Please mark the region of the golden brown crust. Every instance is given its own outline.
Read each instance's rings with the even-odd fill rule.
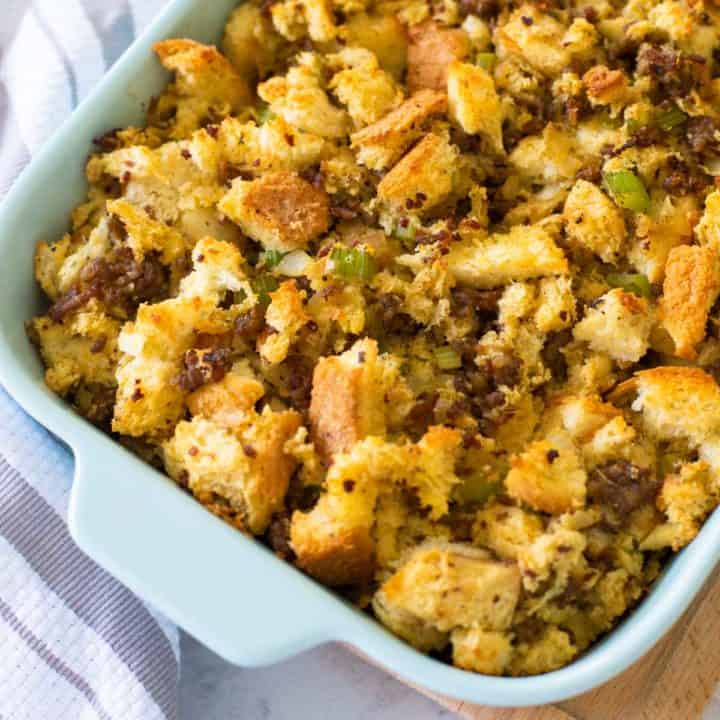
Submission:
[[[717,250],[711,247],[681,246],[671,250],[666,264],[662,298],[659,307],[659,319],[674,341],[676,355],[689,360],[695,359],[697,355],[696,346],[705,337],[706,327],[709,312],[720,292],[720,268]]]
[[[234,221],[251,237],[269,248],[287,251],[306,247],[309,242],[327,230],[330,222],[329,201],[325,191],[314,186],[293,172],[274,172],[252,181],[236,180],[232,188],[218,205],[224,213]]]
[[[452,61],[465,59],[470,49],[469,40],[465,32],[459,29],[442,29],[436,22],[428,21],[409,28],[408,64],[406,81],[410,92],[415,92],[420,89],[445,90],[447,83],[447,68]]]
[[[396,210],[407,209],[408,199],[418,205],[419,214],[425,213],[447,198],[453,190],[453,180],[458,154],[456,148],[444,137],[432,133],[425,136],[408,154],[403,157],[381,181],[377,189],[378,198]]]
[[[599,104],[610,104],[622,99],[627,89],[627,79],[623,71],[619,70],[609,70],[605,65],[598,65],[587,71],[583,76],[583,81],[587,88],[588,96],[595,102]]]
[[[422,128],[428,119],[447,110],[448,102],[446,93],[422,88],[397,108],[378,121],[351,135],[351,146],[357,150],[360,161],[374,169],[383,169],[393,164],[407,147],[422,134]]]
[[[327,458],[350,449],[353,445],[369,434],[384,435],[383,398],[376,383],[378,356],[376,341],[365,340],[358,343],[343,355],[321,358],[315,367],[309,415],[314,438],[320,452]]]

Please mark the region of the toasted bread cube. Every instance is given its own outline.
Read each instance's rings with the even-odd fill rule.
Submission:
[[[113,431],[132,436],[167,436],[184,411],[185,392],[176,381],[182,367],[182,355],[192,347],[196,332],[218,334],[227,331],[227,321],[218,312],[217,305],[229,290],[246,292],[248,308],[255,303],[254,295],[241,270],[242,257],[236,246],[205,237],[193,249],[194,270],[180,283],[180,296],[152,305],[144,304],[139,307],[135,320],[124,325],[118,339],[121,355],[116,376],[118,385],[113,424]]]
[[[576,301],[572,289],[572,281],[570,277],[564,276],[542,278],[538,285],[539,292],[537,309],[534,315],[534,322],[538,329],[542,333],[556,332],[568,327],[574,322],[576,314]]]
[[[446,199],[453,192],[455,171],[459,152],[445,137],[431,133],[423,138],[408,154],[399,161],[381,181],[377,189],[378,198],[396,211],[406,211],[408,201],[421,202],[421,206],[416,212],[422,214]]]
[[[447,69],[448,76],[447,87],[450,115],[467,134],[478,134],[486,138],[491,148],[497,153],[504,153],[502,132],[503,112],[492,76],[483,68],[470,64],[455,61]]]
[[[648,301],[636,295],[616,288],[603,295],[596,306],[588,308],[583,319],[574,327],[573,334],[576,340],[587,342],[592,350],[605,353],[616,360],[624,362],[637,362],[646,352],[649,346],[650,331],[653,325],[653,319]]]
[[[342,138],[348,133],[350,122],[346,112],[332,104],[321,83],[320,70],[314,61],[315,56],[308,53],[299,56],[299,64],[290,68],[285,76],[275,76],[257,86],[257,90],[259,97],[269,103],[271,111],[285,120],[289,125],[302,131],[326,138]]]
[[[327,477],[325,492],[310,513],[295,512],[291,519],[290,540],[299,567],[325,584],[333,586],[365,583],[373,574],[375,544],[372,534],[375,507],[378,494],[378,483],[383,474],[391,475],[397,463],[395,455],[398,447],[375,437],[371,437],[355,444],[350,451],[336,456]]]
[[[299,290],[294,280],[290,280],[281,284],[277,290],[269,294],[271,302],[266,312],[266,324],[273,330],[259,340],[258,350],[262,358],[268,362],[275,364],[281,362],[287,357],[290,348],[298,333],[311,318],[305,311],[303,302],[307,294]]]
[[[578,395],[565,397],[561,400],[558,410],[563,426],[570,434],[575,442],[582,444],[589,442],[599,430],[613,420],[621,416],[622,412],[610,403],[603,402],[599,397]]]
[[[289,40],[293,41],[301,39],[306,33],[313,41],[321,43],[329,42],[335,37],[337,30],[334,20],[331,3],[327,0],[285,0],[272,4],[270,11],[274,26],[280,34]]]
[[[196,327],[208,321],[216,307],[214,302],[193,297],[173,299],[152,305],[140,305],[135,321],[126,323],[120,334],[118,343],[121,354],[117,374],[118,389],[113,420],[113,431],[136,437],[145,435],[162,436],[170,432],[183,413],[185,393],[176,381],[181,369],[181,356],[191,345]]]
[[[268,248],[283,251],[304,249],[311,240],[326,232],[330,221],[328,194],[291,172],[276,172],[267,174],[254,181],[234,180],[232,187],[219,204],[220,210],[240,226],[245,233]]]
[[[603,65],[595,65],[583,75],[583,82],[587,88],[587,94],[592,105],[612,105],[621,103],[628,98],[628,78],[622,70],[611,70]]]
[[[165,465],[170,476],[179,481],[186,481],[191,491],[202,502],[213,503],[218,495],[226,502],[231,511],[240,515],[245,527],[254,534],[260,534],[266,529],[273,514],[282,508],[290,476],[297,462],[284,449],[285,443],[294,435],[301,423],[300,416],[292,411],[274,412],[267,406],[261,414],[257,414],[245,425],[231,429],[201,417],[178,423],[172,438],[163,445]]]
[[[262,383],[256,379],[250,369],[243,363],[238,363],[218,382],[204,385],[188,395],[186,402],[188,408],[193,416],[199,416],[223,426],[232,427],[245,423],[252,414],[253,409],[257,401],[263,397],[265,391]]]
[[[671,250],[666,264],[662,298],[659,307],[659,319],[674,341],[676,355],[691,361],[697,357],[696,345],[705,337],[706,328],[709,312],[720,292],[720,264],[718,260],[718,251],[713,247],[681,246]]]
[[[560,443],[543,440],[530,443],[522,453],[511,458],[511,469],[506,478],[505,482],[508,494],[515,499],[526,503],[535,510],[552,514],[558,514],[582,507],[585,502],[587,477],[581,459],[571,443]]]
[[[502,675],[510,665],[513,653],[512,636],[506,632],[489,631],[477,628],[461,628],[453,631],[451,637],[453,652],[453,664],[458,667],[475,672],[488,675]]]
[[[615,203],[595,185],[585,180],[577,180],[565,202],[564,213],[567,234],[570,240],[578,246],[589,250],[608,263],[616,262],[626,237],[626,229],[622,213]]]
[[[478,511],[473,528],[473,543],[481,547],[487,547],[503,559],[516,561],[520,551],[524,546],[529,545],[543,533],[543,524],[539,516],[518,507],[497,503],[493,503]]]
[[[708,246],[720,251],[720,190],[715,190],[706,197],[705,202],[705,208],[700,221],[695,228],[695,233],[700,243],[705,246]]]
[[[155,43],[154,49],[164,67],[175,73],[174,82],[159,100],[157,108],[162,109],[165,104],[176,104],[177,113],[174,119],[175,137],[184,137],[198,127],[210,109],[220,110],[225,114],[240,110],[250,102],[251,94],[247,81],[217,49],[188,39],[171,39]]]
[[[131,248],[136,261],[141,262],[147,253],[154,251],[160,254],[163,263],[168,265],[186,253],[186,244],[181,234],[173,228],[152,218],[143,210],[122,199],[107,202],[107,211],[121,221],[127,233],[127,245]]]
[[[220,126],[217,140],[210,137],[204,129],[193,136],[193,154],[198,163],[204,161],[208,164],[207,172],[222,172],[224,162],[247,172],[260,175],[271,171],[301,171],[319,162],[323,153],[326,141],[322,137],[295,128],[280,116],[274,116],[258,127],[254,122],[241,123],[237,118],[227,118]]]
[[[448,104],[447,96],[443,93],[427,90],[421,90],[384,117],[371,125],[351,135],[351,146],[357,150],[358,162],[372,169],[382,170],[394,164],[411,144],[422,135],[424,127],[429,119],[446,111]]]
[[[209,46],[186,39],[171,39],[155,43],[154,49],[165,68],[176,73],[175,82],[179,92],[184,95],[195,95],[206,96],[228,102],[233,110],[239,110],[250,100],[250,94],[246,81],[238,74],[226,58],[213,46]]]
[[[587,151],[574,135],[556,123],[549,122],[540,134],[524,136],[509,155],[509,161],[513,169],[527,184],[547,184],[574,181],[576,175],[583,165],[583,158]],[[541,216],[546,216],[548,211],[544,211]]]
[[[314,439],[319,450],[327,457],[350,450],[356,443],[369,435],[384,436],[386,431],[383,381],[384,367],[378,356],[377,342],[371,338],[357,341],[352,347],[341,355],[321,358],[315,367],[309,415]]]
[[[501,59],[511,54],[519,54],[535,69],[551,77],[555,77],[563,71],[570,61],[570,54],[563,41],[566,30],[563,24],[547,13],[543,13],[533,5],[524,4],[512,13],[508,21],[499,27],[495,35],[495,42]]]
[[[274,63],[277,51],[281,48],[282,38],[274,31],[271,21],[265,16],[260,7],[251,3],[243,3],[233,11],[226,25],[222,43],[222,50],[240,75],[250,81],[256,80],[258,74],[263,75]]]
[[[615,391],[622,393],[628,390],[637,390],[637,397],[632,406],[635,411],[642,411],[645,427],[656,439],[663,440],[685,438],[698,445],[720,433],[720,388],[712,376],[698,368],[678,366],[662,366],[636,373],[634,377]]]
[[[364,127],[379,120],[404,100],[402,90],[398,87],[390,74],[380,68],[378,61],[370,51],[360,48],[345,48],[338,53],[327,58],[331,65],[339,64],[342,68],[331,79],[329,87],[346,108],[356,127]]]
[[[395,623],[396,615],[402,620],[409,615],[443,633],[459,627],[474,627],[491,631],[502,631],[509,628],[519,598],[521,586],[520,573],[516,565],[495,561],[484,551],[458,544],[420,546],[394,575],[381,586],[373,604],[382,608],[381,620],[399,635],[402,631],[402,623]],[[413,643],[413,637],[405,637],[409,642]]]
[[[374,569],[375,540],[372,533],[375,522],[376,500],[381,489],[387,491],[393,486],[414,489],[422,508],[427,508],[427,516],[434,521],[447,514],[451,490],[459,481],[454,470],[462,436],[459,430],[443,427],[432,427],[418,443],[395,444],[373,436],[354,444],[348,452],[335,455],[327,477],[326,491],[310,513],[294,512],[291,525],[291,542],[299,567],[328,585],[361,584],[371,577]]]
[[[45,380],[49,388],[60,395],[65,395],[80,383],[112,387],[116,384],[115,375],[118,360],[117,341],[121,323],[96,310],[90,308],[56,322],[48,316],[34,318],[30,325],[31,336],[37,343],[46,368]]]
[[[487,239],[474,242],[454,243],[447,258],[449,270],[460,283],[483,289],[502,287],[515,280],[524,280],[547,275],[564,275],[568,273],[568,264],[561,249],[557,246],[552,237],[545,229],[539,226],[514,226],[505,234],[494,234]]]
[[[588,569],[584,554],[587,543],[586,536],[580,531],[565,527],[562,521],[550,524],[550,529],[535,539],[533,543],[522,548],[518,557],[518,564],[522,572],[524,588],[533,594],[550,581],[553,585],[548,589],[553,593],[562,592],[566,587],[571,576]],[[600,516],[594,515],[593,519],[596,523]]]
[[[407,86],[411,93],[421,89],[440,90],[445,91],[447,86],[448,68],[454,60],[463,60],[470,52],[471,44],[467,33],[460,29],[444,29],[431,20],[409,28],[410,43],[408,47],[407,64]]]
[[[403,26],[395,15],[357,13],[348,18],[344,28],[347,36],[348,46],[357,46],[369,49],[375,54],[382,68],[391,73],[396,80],[401,82],[407,62],[407,50],[408,40]]]
[[[518,644],[510,668],[510,674],[516,676],[535,675],[552,671],[568,664],[579,653],[579,648],[574,644],[569,634],[555,626],[547,626],[538,639]]]
[[[667,515],[667,522],[656,527],[642,543],[641,549],[655,550],[670,546],[673,551],[678,551],[694,539],[707,515],[718,505],[717,485],[707,463],[701,460],[693,463],[683,465],[678,473],[666,477],[657,499],[658,508]]]
[[[672,198],[666,197],[659,208],[651,215],[640,215],[636,222],[636,237],[629,246],[628,257],[633,266],[653,283],[662,283],[666,264],[670,251],[676,246],[691,243],[697,210],[697,200],[691,195]]]

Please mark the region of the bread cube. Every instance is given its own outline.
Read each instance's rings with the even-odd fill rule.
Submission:
[[[351,147],[356,149],[359,163],[375,170],[382,170],[394,164],[408,147],[423,134],[423,130],[431,118],[446,111],[448,104],[447,96],[443,93],[430,90],[420,90],[394,110],[378,121],[351,135]]]
[[[632,293],[616,288],[603,295],[594,306],[588,307],[582,320],[576,324],[573,333],[575,339],[587,342],[592,350],[605,353],[616,360],[623,362],[637,362],[646,352],[649,346],[650,333],[653,325],[653,317],[647,300]]]
[[[426,136],[390,170],[378,185],[377,194],[379,200],[397,212],[408,212],[408,201],[421,205],[415,212],[423,214],[449,197],[454,188],[454,180],[459,152],[444,136],[431,133]]]
[[[680,246],[670,251],[666,265],[662,296],[659,306],[659,320],[672,338],[675,345],[675,355],[693,361],[697,356],[696,345],[704,339],[710,310],[720,293],[720,264],[718,260],[718,250],[714,247]]]
[[[610,263],[616,262],[626,238],[626,229],[622,213],[615,203],[595,185],[585,180],[578,180],[567,197],[564,208],[564,216],[568,238],[579,247],[588,249],[605,262]]]
[[[448,68],[451,62],[464,59],[470,53],[471,45],[468,35],[461,29],[444,29],[431,20],[409,28],[409,41],[407,60],[407,86],[411,93],[421,89],[440,90],[445,91],[447,86]]]
[[[306,248],[309,242],[328,230],[330,221],[329,202],[327,194],[292,172],[275,172],[266,174],[257,180],[247,181],[238,178],[233,183],[232,187],[219,204],[220,210],[240,226],[245,233],[269,249],[288,251]]]

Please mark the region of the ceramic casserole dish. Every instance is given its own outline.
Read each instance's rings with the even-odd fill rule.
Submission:
[[[16,183],[0,210],[0,250],[3,260],[0,288],[0,381],[29,413],[69,445],[76,457],[75,476],[69,519],[72,536],[85,552],[135,592],[227,660],[247,667],[272,663],[327,641],[344,641],[404,679],[438,693],[476,703],[500,706],[535,705],[565,699],[601,684],[628,667],[652,647],[682,614],[714,568],[720,543],[720,515],[716,512],[705,524],[698,537],[669,564],[649,595],[619,627],[568,667],[540,676],[521,678],[486,677],[459,670],[417,652],[367,616],[206,511],[166,477],[149,467],[73,412],[44,385],[42,365],[26,336],[24,323],[42,308],[42,299],[31,269],[36,242],[62,234],[70,211],[85,196],[84,164],[94,137],[112,128],[139,122],[150,99],[167,81],[150,48],[162,38],[184,36],[204,42],[217,42],[228,15],[238,0],[174,0],[53,138]]]

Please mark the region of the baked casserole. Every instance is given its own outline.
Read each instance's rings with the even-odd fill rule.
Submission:
[[[220,49],[180,38],[159,42],[154,49],[173,80],[148,109],[146,126],[112,130],[99,138],[87,165],[88,199],[73,212],[70,233],[36,249],[35,274],[50,303],[47,314],[32,321],[28,330],[46,365],[46,383],[87,418],[170,477],[223,520],[264,541],[296,567],[349,597],[410,644],[467,670],[496,675],[534,675],[565,666],[610,629],[642,598],[670,555],[690,543],[720,499],[720,336],[716,302],[720,293],[720,195],[713,176],[720,171],[720,72],[716,56],[720,11],[710,0],[522,4],[491,0],[282,0],[241,5],[230,17]]]

